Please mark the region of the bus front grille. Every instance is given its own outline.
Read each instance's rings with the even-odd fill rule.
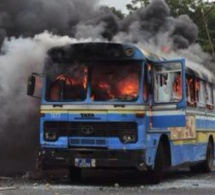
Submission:
[[[54,121],[45,121],[43,127],[44,125],[44,134],[47,132],[56,133],[58,137],[64,136],[75,137],[119,137],[125,132],[131,132],[137,135],[137,123],[135,122],[74,122]],[[97,140],[99,144],[99,142],[101,141]]]
[[[69,141],[69,145],[84,145],[99,146],[105,146],[106,144],[106,140],[104,139],[82,139],[74,138],[70,138]]]

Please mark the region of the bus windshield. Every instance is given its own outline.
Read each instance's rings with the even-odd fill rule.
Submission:
[[[77,63],[70,65],[68,64],[59,68],[55,68],[58,70],[54,73],[54,75],[52,71],[50,75],[48,71],[47,88],[46,99],[49,101],[83,101],[86,99],[87,95],[87,89],[88,71],[88,67],[84,64],[75,64]]]
[[[47,101],[83,101],[87,99],[88,85],[89,87],[89,96],[91,101],[133,101],[138,98],[140,81],[141,69],[140,63],[136,62],[102,62],[86,63],[88,62],[80,63],[75,63],[71,64],[63,65],[60,69],[55,67],[58,71],[53,74],[53,69],[51,74],[48,73],[47,82],[47,88],[46,97]]]
[[[139,89],[140,73],[140,65],[137,63],[131,62],[133,63],[126,63],[122,64],[116,63],[105,64],[105,66],[101,66],[100,64],[96,64],[93,68],[92,72],[91,91],[91,100],[94,101],[119,101],[117,100],[125,101],[129,101],[136,100],[138,96]]]

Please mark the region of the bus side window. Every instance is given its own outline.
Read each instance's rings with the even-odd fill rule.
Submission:
[[[206,105],[207,109],[213,110],[212,109],[214,108],[213,103],[213,89],[211,84],[207,83],[206,86]]]
[[[187,75],[186,78],[186,91],[187,105],[192,107],[196,107],[196,102],[195,89],[195,85],[194,78],[190,77],[192,76]]]
[[[212,86],[213,94],[213,106],[215,106],[215,86]]]
[[[171,89],[172,80],[169,75],[170,74],[164,73],[159,73],[155,75],[155,101],[158,102],[169,102],[173,101],[171,100],[172,88]]]
[[[181,75],[180,73],[176,73],[174,74],[173,87],[172,85],[173,89],[173,96],[175,102],[176,100],[176,102],[181,100],[182,96],[182,84]]]
[[[198,81],[199,83],[199,90],[197,91],[198,103],[198,107],[203,107],[204,108],[206,104],[206,87],[204,81],[200,80]]]
[[[215,86],[212,87],[213,91],[213,106],[215,106]]]
[[[199,93],[200,87],[200,83],[198,79],[195,79],[194,84],[195,84],[194,89],[195,87],[195,94],[196,100],[198,103],[199,99]]]

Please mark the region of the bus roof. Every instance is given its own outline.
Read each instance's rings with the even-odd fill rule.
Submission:
[[[186,70],[188,74],[195,76],[203,80],[207,81],[211,83],[215,83],[215,75],[209,70],[204,66],[194,62],[187,60],[186,65]]]

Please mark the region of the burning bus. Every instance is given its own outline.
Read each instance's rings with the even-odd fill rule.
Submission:
[[[192,171],[211,171],[213,165],[214,153],[215,124],[214,101],[215,95],[214,76],[203,67],[197,68],[183,59],[173,60],[166,60],[132,45],[111,43],[78,43],[49,49],[43,74],[34,73],[29,77],[28,86],[28,95],[34,96],[37,77],[43,77],[41,92],[41,113],[39,134],[40,138],[39,162],[43,169],[64,167],[69,169],[71,181],[80,180],[83,169],[112,168],[136,169],[140,171],[148,171],[150,182],[156,183],[160,182],[163,170],[169,167],[181,165],[187,163]]]

